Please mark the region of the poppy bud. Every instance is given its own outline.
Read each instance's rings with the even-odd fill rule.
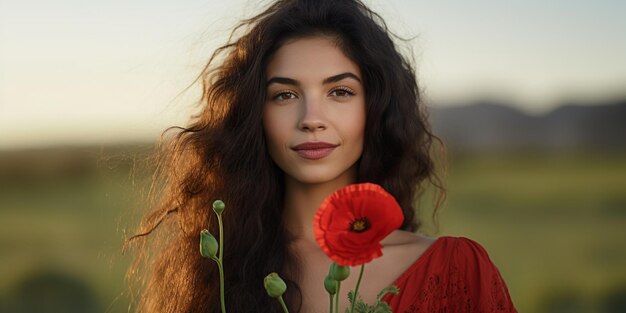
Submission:
[[[331,295],[333,295],[337,293],[337,288],[338,282],[332,278],[330,273],[328,274],[324,280],[324,286],[327,292]]]
[[[201,231],[200,238],[200,252],[203,257],[216,258],[217,253],[218,249],[218,243],[216,239],[208,230],[205,229]]]
[[[338,265],[338,264],[334,262],[331,264],[330,271],[330,275],[334,280],[338,281],[342,281],[346,279],[350,274],[350,268],[351,267]]]
[[[219,215],[224,211],[225,206],[224,202],[220,200],[217,200],[213,202],[212,206],[215,213]]]
[[[269,274],[264,278],[264,286],[266,290],[268,295],[273,298],[277,298],[281,297],[287,288],[286,284],[280,277],[277,273],[273,272]]]

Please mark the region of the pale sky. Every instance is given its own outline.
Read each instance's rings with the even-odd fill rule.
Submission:
[[[191,105],[199,93],[197,88],[175,97],[195,78],[215,47],[223,43],[231,27],[239,20],[259,12],[257,1],[241,0],[221,1],[198,0],[172,1],[0,0],[0,149],[64,143],[104,143],[122,140],[154,140],[166,126],[183,124],[191,112]],[[481,98],[509,99],[523,110],[534,113],[546,112],[563,100],[599,99],[626,94],[626,1],[539,1],[451,1],[369,0],[372,9],[379,12],[395,32],[405,37],[416,37],[412,43],[418,69],[419,82],[431,103],[449,103]]]

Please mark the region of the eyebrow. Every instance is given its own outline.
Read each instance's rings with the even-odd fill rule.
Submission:
[[[327,84],[340,81],[344,79],[349,78],[353,79],[361,83],[361,80],[354,74],[349,72],[345,72],[340,74],[328,77],[323,80],[323,84]],[[268,86],[273,83],[277,83],[289,85],[299,85],[298,81],[294,79],[283,77],[273,77],[267,81],[266,86]]]

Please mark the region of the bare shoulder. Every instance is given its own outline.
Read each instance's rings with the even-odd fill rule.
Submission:
[[[383,257],[373,261],[372,267],[378,267],[382,269],[381,273],[386,272],[388,277],[398,277],[419,259],[422,255],[437,239],[429,237],[424,235],[405,231],[397,230],[392,233],[381,242],[383,246]]]
[[[427,248],[426,249],[436,241],[436,238],[429,237],[422,234],[416,233],[400,230],[396,230],[386,237],[381,243],[385,247],[417,248],[418,249],[423,248]]]
[[[387,263],[392,264],[396,264],[396,268],[400,269],[403,271],[407,269],[421,257],[424,253],[437,239],[425,236],[426,235],[399,230],[393,232],[380,243],[383,245],[384,261]]]

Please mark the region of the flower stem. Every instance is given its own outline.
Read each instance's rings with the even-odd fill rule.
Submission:
[[[219,246],[218,257],[220,261],[220,263],[223,259],[223,252],[224,248],[223,241],[223,226],[221,214],[217,214],[218,221],[219,227]]]
[[[358,295],[358,291],[364,270],[364,268],[365,264],[362,264],[361,267],[358,279],[356,285],[354,293],[354,300],[351,305],[350,313],[353,313],[356,301]]]
[[[215,214],[217,215],[219,230],[219,246],[217,262],[219,270],[220,278],[220,294],[221,312],[226,313],[225,299],[224,290],[224,282],[223,259],[223,252],[224,248],[223,239],[223,225],[222,221],[221,214]]]
[[[282,308],[284,313],[289,313],[288,309],[282,297],[283,296],[279,296],[277,299],[281,305]]]
[[[335,296],[335,311],[333,312],[337,313],[339,312],[338,307],[340,292],[341,281],[338,281],[337,284],[337,292]]]
[[[224,275],[223,268],[221,260],[217,259],[214,259],[216,262],[218,266],[220,278],[220,301],[221,311],[222,313],[226,313],[225,299],[224,294]]]
[[[333,313],[333,295],[329,294],[330,304],[330,309],[329,313]]]

